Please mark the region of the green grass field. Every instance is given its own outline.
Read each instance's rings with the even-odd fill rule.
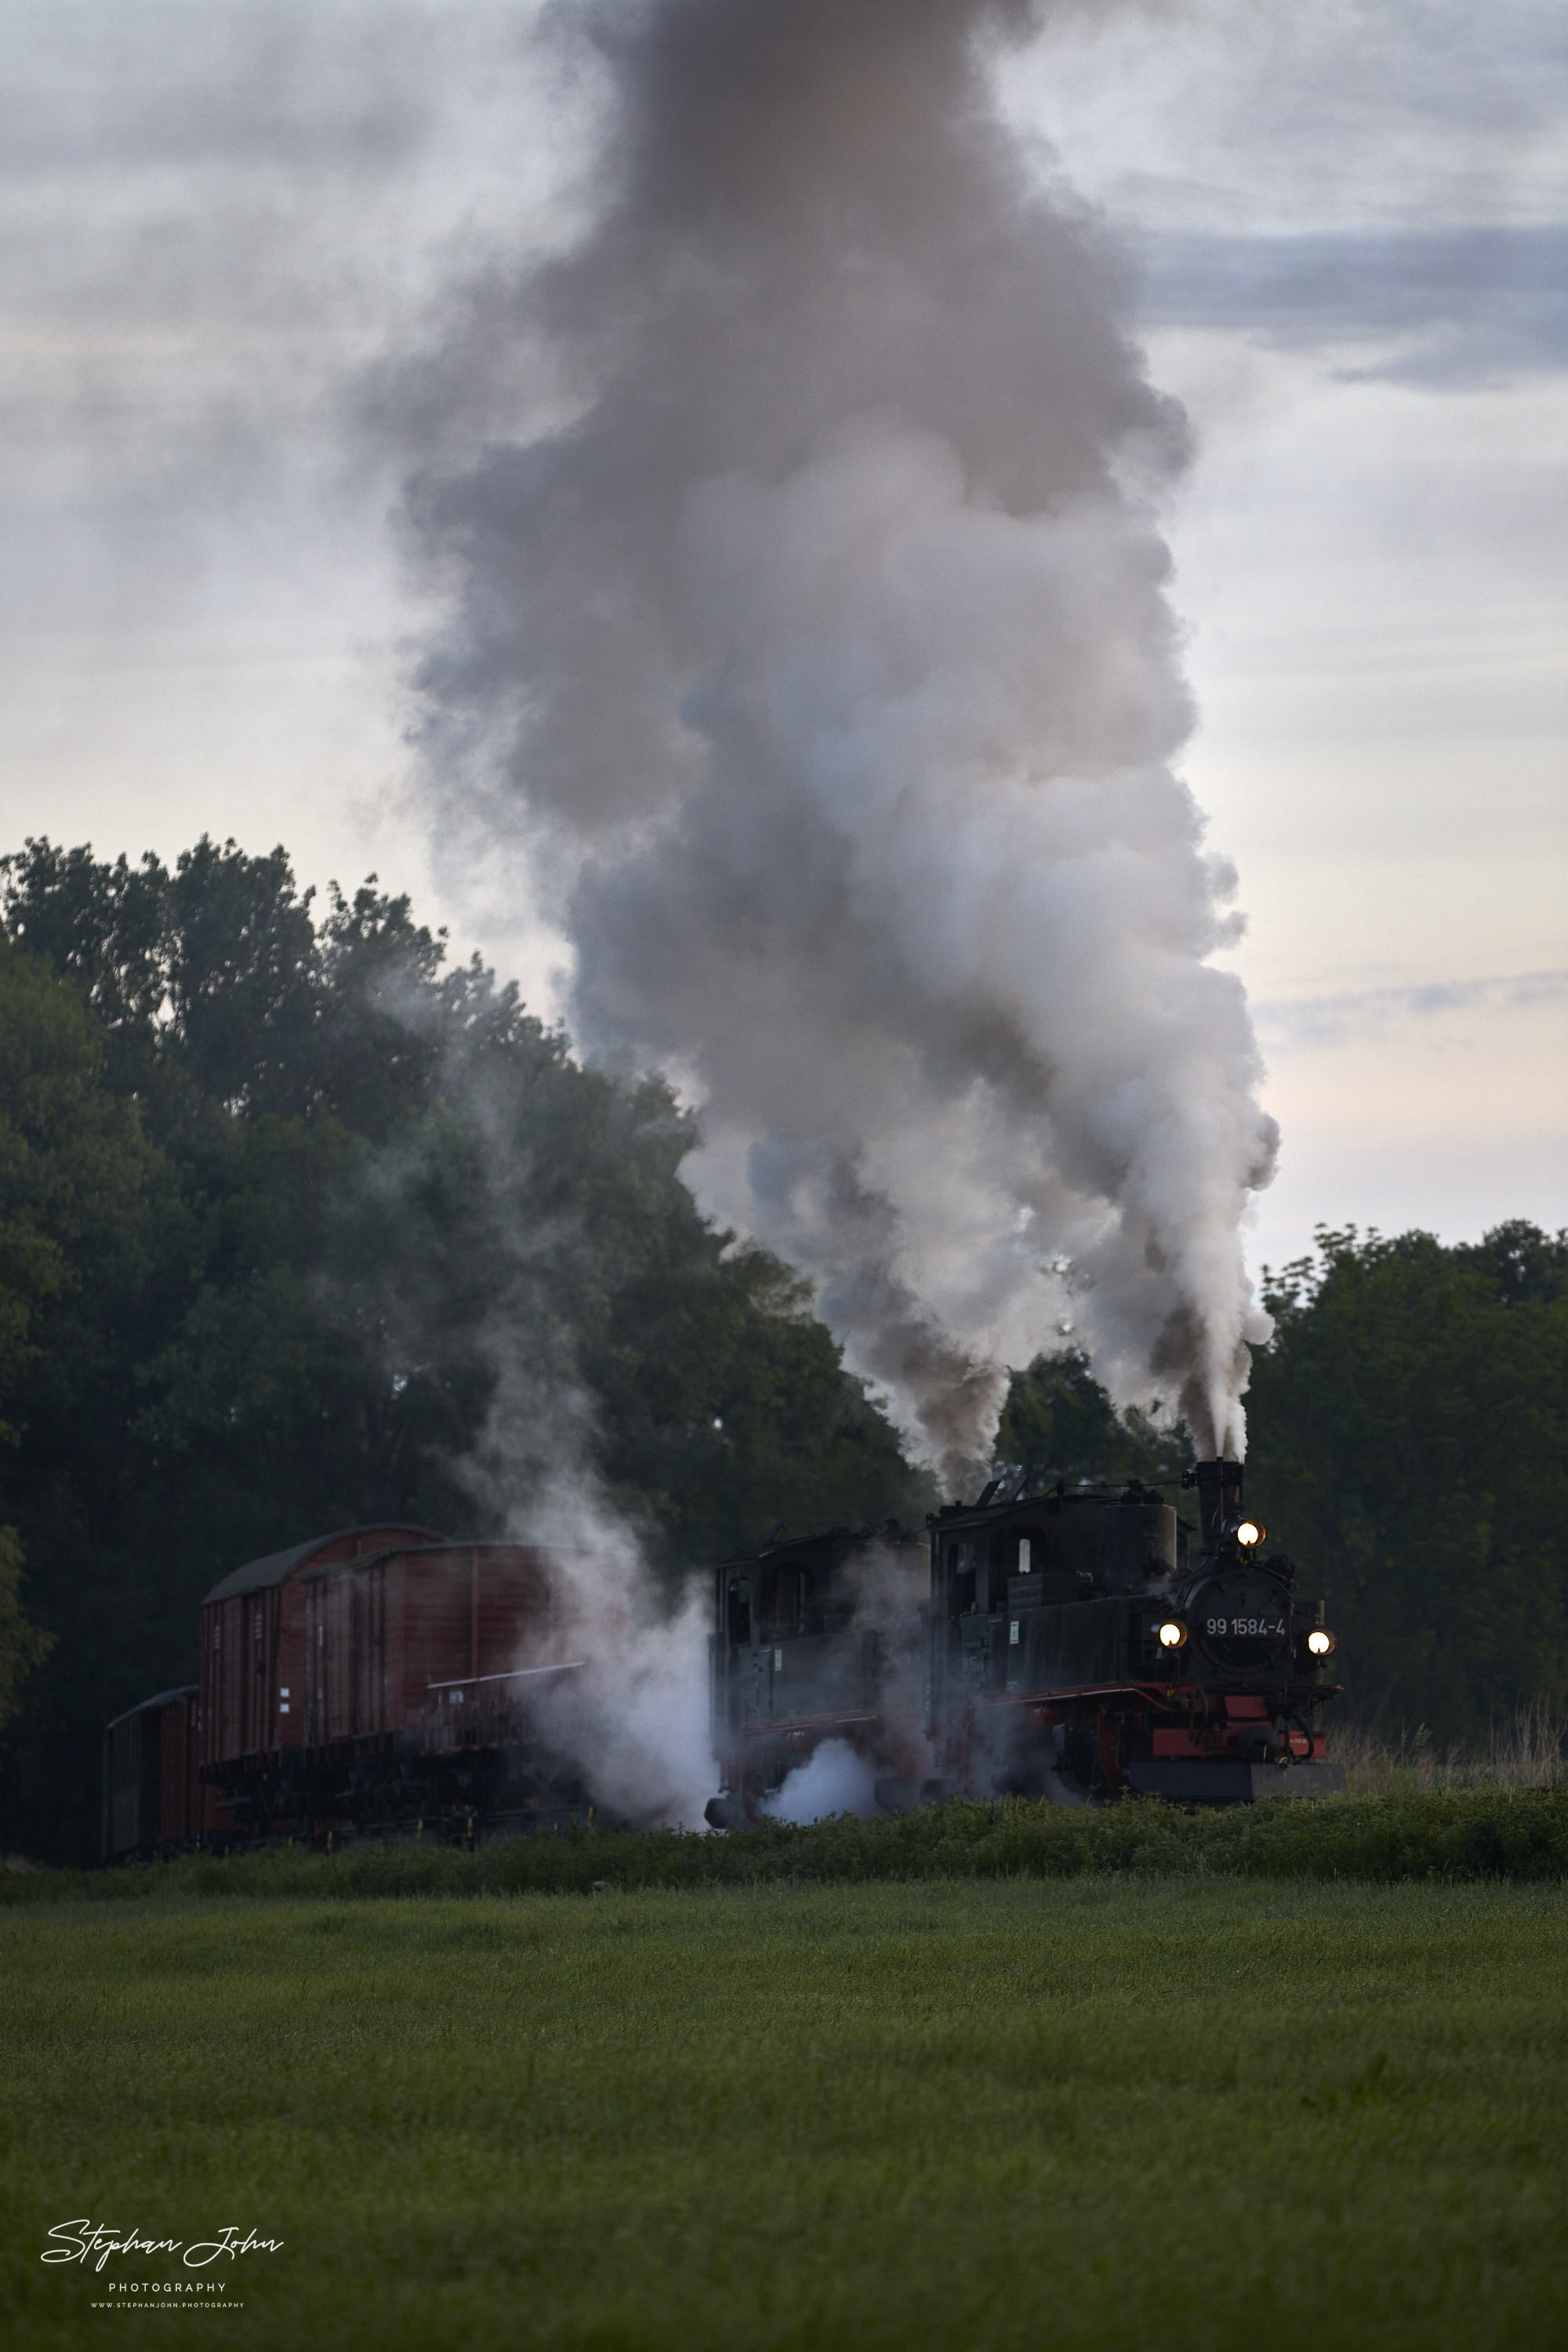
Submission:
[[[0,1915],[5,2099],[3,2301],[28,2347],[205,2341],[318,2347],[1543,2347],[1568,2343],[1563,2179],[1568,2149],[1568,1892],[1550,1886],[1329,1885],[1095,1878],[349,1902],[203,1898],[25,1906]],[[237,2310],[95,2311],[110,2281],[196,2276],[165,2257],[44,2266],[45,2231],[76,2217],[192,2242],[233,2222],[285,2243],[218,2270]]]

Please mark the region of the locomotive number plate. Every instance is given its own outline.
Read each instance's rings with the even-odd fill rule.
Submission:
[[[1288,1628],[1282,1619],[1237,1616],[1233,1617],[1211,1616],[1205,1622],[1205,1634],[1215,1637],[1243,1638],[1284,1638]]]

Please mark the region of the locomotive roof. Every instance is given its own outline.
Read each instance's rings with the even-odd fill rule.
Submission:
[[[846,1552],[879,1545],[895,1549],[910,1544],[924,1547],[924,1536],[890,1520],[855,1529],[841,1525],[810,1532],[777,1533],[757,1547],[731,1553],[717,1565],[724,1569],[762,1565],[777,1559],[788,1560],[791,1557],[831,1548]]]
[[[415,1538],[419,1548],[445,1543],[449,1539],[428,1528],[386,1521],[330,1532],[247,1563],[222,1579],[204,1597],[203,1606],[283,1582],[294,1570],[328,1545],[359,1534],[391,1532]]]
[[[994,1518],[1043,1507],[1048,1511],[1088,1505],[1141,1507],[1165,1504],[1168,1498],[1160,1488],[1134,1479],[1123,1482],[1085,1481],[1070,1487],[1064,1481],[1047,1487],[1027,1487],[1012,1497],[987,1499],[988,1489],[973,1503],[954,1502],[943,1505],[939,1512],[928,1517],[927,1526],[950,1525],[962,1519]]]

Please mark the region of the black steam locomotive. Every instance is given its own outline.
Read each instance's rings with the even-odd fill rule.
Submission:
[[[707,1809],[712,1826],[741,1827],[823,1741],[842,1740],[877,1767],[876,1801],[889,1812],[953,1795],[1014,1793],[1084,1805],[1131,1790],[1191,1803],[1241,1803],[1272,1793],[1313,1794],[1342,1784],[1342,1770],[1326,1763],[1318,1712],[1338,1688],[1324,1678],[1335,1644],[1321,1601],[1298,1596],[1292,1563],[1264,1549],[1266,1529],[1244,1511],[1241,1465],[1211,1460],[1186,1475],[1199,1500],[1195,1531],[1157,1491],[1134,1482],[1122,1489],[1031,1490],[1026,1472],[994,1479],[973,1505],[953,1504],[929,1518],[929,1549],[899,1529],[770,1544],[720,1569],[712,1652],[713,1735],[723,1791]]]

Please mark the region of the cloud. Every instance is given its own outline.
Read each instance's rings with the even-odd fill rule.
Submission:
[[[1568,366],[1568,224],[1384,232],[1337,231],[1264,236],[1140,232],[1133,242],[1139,263],[1140,317],[1149,326],[1221,329],[1274,347],[1372,346],[1365,360],[1340,359],[1340,373],[1351,377],[1393,379],[1440,392]]]
[[[1179,0],[1085,11],[1054,18],[1046,41],[1010,68],[1008,95],[1020,121],[1047,134],[1069,181],[1118,222],[1153,232],[1284,235],[1551,223],[1564,216],[1564,140],[1568,121],[1568,46],[1551,0]]]
[[[1550,970],[1479,979],[1328,992],[1313,996],[1254,1002],[1254,1018],[1265,1049],[1279,1051],[1331,1051],[1382,1035],[1401,1020],[1431,1021],[1455,1013],[1481,1010],[1496,1015],[1568,1001],[1568,971]]]

